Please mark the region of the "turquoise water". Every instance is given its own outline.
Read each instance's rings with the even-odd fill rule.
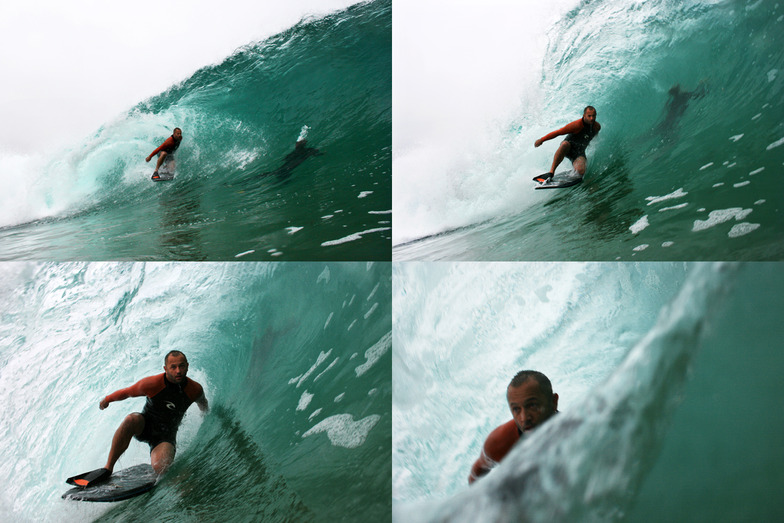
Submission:
[[[0,213],[0,260],[67,260],[389,260],[391,244],[391,2],[382,0],[357,5],[319,19],[305,19],[286,31],[261,42],[251,42],[218,64],[207,66],[165,92],[141,103],[68,150],[46,158],[2,162],[0,168],[13,172],[22,185],[5,194]],[[183,141],[177,153],[177,175],[172,183],[151,183],[152,166],[143,159],[164,140],[175,126],[183,128]],[[323,153],[297,164],[285,161],[306,126],[307,144]]]
[[[391,508],[391,268],[389,263],[288,263],[213,264],[131,263],[50,264],[4,263],[0,268],[0,470],[12,479],[0,495],[0,514],[4,521],[388,521]],[[172,468],[152,493],[117,504],[94,504],[63,501],[66,477],[104,464],[113,433],[125,415],[141,409],[144,399],[134,397],[100,411],[96,404],[105,394],[161,371],[163,355],[174,347],[185,352],[190,362],[189,376],[203,385],[212,410],[205,417],[194,407],[187,413],[178,435],[178,453]],[[150,459],[146,446],[134,441],[116,466],[125,468]]]
[[[541,35],[549,42],[539,70],[527,72],[530,83],[520,87],[520,107],[512,107],[500,123],[476,128],[475,142],[495,141],[489,151],[446,176],[450,184],[408,194],[402,185],[394,204],[417,220],[396,220],[393,255],[396,260],[780,260],[784,255],[781,177],[784,170],[784,38],[784,7],[778,2],[700,1],[678,2],[667,0],[634,3],[613,0],[580,3]],[[532,176],[548,170],[559,139],[534,149],[533,140],[580,117],[585,105],[595,105],[602,131],[587,150],[589,161],[584,183],[574,188],[554,191],[533,191]],[[702,97],[673,97],[668,92],[678,84],[682,92],[705,92]],[[438,180],[441,173],[432,171],[430,178]]]
[[[776,263],[721,264],[641,263],[396,264],[393,270],[393,390],[393,521],[772,521],[783,516],[784,454],[779,443],[784,417],[778,403],[782,393],[780,341],[784,332],[779,318],[784,307],[784,277]],[[490,430],[511,418],[503,394],[512,375],[524,368],[539,369],[549,376],[559,397],[559,414],[516,447],[498,468],[470,488],[466,485],[469,470]]]

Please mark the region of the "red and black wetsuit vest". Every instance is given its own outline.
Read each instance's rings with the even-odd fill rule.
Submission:
[[[584,150],[588,145],[598,131],[598,127],[595,122],[590,125],[586,125],[584,121],[583,122],[582,131],[571,133],[566,136],[565,140],[575,145],[580,147]]]
[[[176,430],[189,406],[197,399],[194,382],[187,378],[180,384],[173,383],[166,379],[165,374],[161,376],[164,385],[162,389],[152,396],[148,396],[142,413],[146,421],[159,430],[163,428]]]

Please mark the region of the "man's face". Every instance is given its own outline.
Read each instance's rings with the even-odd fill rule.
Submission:
[[[174,139],[180,140],[182,137],[182,131],[179,129],[178,129],[173,132]]]
[[[166,378],[173,383],[182,383],[186,376],[188,369],[188,364],[184,355],[170,355],[168,358],[164,367]]]
[[[514,420],[520,430],[525,433],[531,431],[549,418],[557,409],[558,394],[553,394],[551,398],[547,398],[541,390],[538,382],[534,379],[528,379],[521,385],[517,387],[507,387],[507,400]]]
[[[589,109],[584,112],[584,114],[583,118],[585,122],[586,123],[590,125],[591,124],[595,121],[596,117],[596,111],[594,110]]]

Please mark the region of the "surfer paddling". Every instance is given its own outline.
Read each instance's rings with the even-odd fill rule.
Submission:
[[[539,147],[546,141],[562,135],[567,135],[556,151],[550,171],[542,176],[542,181],[553,176],[557,167],[565,157],[571,160],[575,171],[582,177],[585,173],[586,165],[585,150],[590,142],[600,131],[601,126],[596,120],[596,109],[592,106],[586,106],[582,118],[568,124],[562,128],[552,132],[535,141],[534,146]]]
[[[182,139],[182,130],[178,127],[173,130],[173,134],[168,138],[146,158],[146,162],[150,162],[153,157],[157,154],[158,158],[155,170],[151,178],[154,180],[160,178],[158,171],[165,162],[168,169],[173,172],[176,165],[174,157],[174,153],[179,146]]]
[[[176,444],[176,434],[185,412],[192,403],[196,403],[203,413],[207,413],[209,406],[201,385],[187,377],[188,365],[186,357],[182,352],[174,350],[165,355],[164,373],[144,378],[133,385],[110,394],[100,401],[99,408],[103,411],[111,403],[133,397],[147,396],[146,403],[141,413],[135,412],[127,415],[113,436],[111,447],[105,467],[92,472],[90,477],[84,477],[90,485],[109,478],[119,457],[124,453],[133,437],[140,441],[148,443],[150,447],[151,465],[157,474],[163,474],[171,464],[175,456]]]
[[[542,373],[531,370],[523,370],[513,377],[507,389],[507,400],[513,419],[501,425],[492,431],[484,443],[481,455],[472,466],[468,481],[472,483],[481,476],[485,475],[503,459],[517,442],[526,434],[530,432],[550,418],[557,411],[558,395],[553,393],[550,380]]]

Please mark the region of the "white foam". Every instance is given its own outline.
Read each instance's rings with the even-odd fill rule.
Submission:
[[[645,198],[650,202],[646,205],[650,205],[664,201],[670,199],[680,198],[685,196],[689,193],[683,191],[683,188],[679,188],[672,193],[662,196],[650,196]]]
[[[707,220],[695,220],[692,231],[695,232],[707,229],[730,220],[733,219],[742,220],[752,212],[752,209],[732,208],[727,209],[711,211]]]
[[[314,395],[309,393],[306,389],[302,394],[299,400],[298,405],[296,409],[298,411],[302,411],[306,409],[310,403],[314,396]]]
[[[322,243],[321,245],[322,247],[338,245],[340,244],[358,240],[362,238],[362,235],[389,230],[392,228],[390,227],[381,227],[367,230],[352,234],[342,238],[335,240],[330,240]]]
[[[767,74],[768,82],[773,82],[775,79],[778,72],[778,70],[774,68],[774,69],[769,70]]]
[[[754,205],[760,205],[766,202],[766,200],[765,199],[761,199],[754,202]]]
[[[762,116],[762,113],[760,113],[756,114],[756,115],[752,117],[752,121],[758,119]]]
[[[720,182],[715,184],[711,187],[715,188],[720,187],[724,185],[724,182]]]
[[[760,224],[756,224],[743,222],[733,226],[727,235],[731,238],[734,238],[745,235],[755,230],[760,227]]]
[[[737,135],[731,136],[729,139],[735,142],[739,141],[744,135],[745,134],[739,134]]]
[[[381,418],[377,415],[371,415],[355,422],[350,414],[338,414],[325,419],[307,431],[301,436],[304,438],[325,431],[332,445],[347,448],[356,448],[362,445],[366,439],[370,431]]]
[[[770,150],[777,147],[782,146],[780,145],[784,144],[784,138],[782,138],[770,144],[766,147],[766,150]]]
[[[303,229],[304,227],[291,226],[286,228],[288,232],[289,235],[292,235],[299,231]]]
[[[355,372],[358,377],[362,376],[368,370],[391,348],[392,340],[391,332],[388,332],[377,342],[371,347],[365,351],[365,356],[366,362],[355,368]]]
[[[703,165],[699,170],[701,171],[706,169],[714,165],[714,162],[710,162],[710,163]]]
[[[684,203],[677,205],[669,207],[666,207],[659,209],[659,212],[664,212],[666,211],[679,209],[688,206],[688,202],[684,202]]]
[[[308,418],[309,421],[320,414],[322,410],[320,407],[319,409],[317,409],[313,412],[312,412]]]
[[[361,191],[357,198],[362,199],[360,198],[364,198],[371,194],[373,194],[374,191]]]
[[[648,217],[646,214],[631,226],[629,228],[633,234],[636,234],[643,230],[649,226]]]
[[[641,244],[641,245],[634,247],[633,250],[637,252],[640,252],[648,248],[649,246],[649,244]]]
[[[750,184],[751,182],[747,180],[748,181],[745,181],[733,184],[733,187],[737,188],[745,186]]]
[[[662,247],[665,248],[671,247],[675,243],[672,241],[666,241],[662,243]]]
[[[235,255],[235,258],[239,258],[249,254],[251,254],[255,252],[255,250],[249,250]]]
[[[749,175],[754,175],[759,173],[765,170],[765,167],[762,167],[760,168],[750,172]]]

